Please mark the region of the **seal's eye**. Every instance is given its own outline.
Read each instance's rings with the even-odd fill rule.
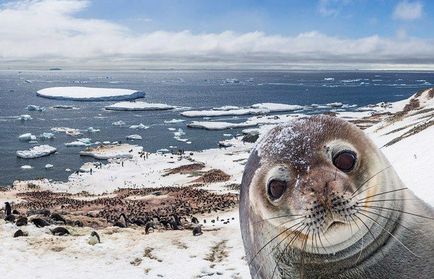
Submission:
[[[283,194],[287,187],[287,182],[282,180],[274,179],[272,179],[268,184],[268,195],[270,196],[271,200],[276,200],[280,198]]]
[[[352,151],[348,150],[343,150],[336,154],[333,158],[333,163],[336,167],[342,171],[347,172],[351,171],[354,167],[357,158],[356,154]]]

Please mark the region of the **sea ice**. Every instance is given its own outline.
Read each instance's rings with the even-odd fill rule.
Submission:
[[[79,147],[88,146],[92,145],[91,140],[90,138],[80,138],[75,141],[67,143],[64,143],[65,146],[70,147]]]
[[[25,108],[29,111],[41,111],[39,112],[45,111],[45,107],[41,107],[36,105],[29,105]]]
[[[46,164],[45,167],[45,169],[50,169],[54,167],[52,164]]]
[[[252,127],[257,125],[257,123],[245,123],[247,122],[241,123],[220,122],[202,121],[194,121],[186,125],[190,128],[195,128],[211,130],[221,130],[233,128],[237,128]]]
[[[125,111],[139,111],[158,110],[168,110],[173,109],[176,107],[165,104],[158,103],[136,102],[119,102],[106,107],[104,108],[108,110]]]
[[[126,139],[129,140],[142,140],[142,137],[140,135],[136,134],[134,134],[126,136]]]
[[[22,115],[21,115],[17,118],[22,121],[32,120],[32,117],[30,115],[24,114]]]
[[[186,120],[180,119],[173,119],[169,120],[165,120],[164,123],[167,124],[172,124],[184,122]]]
[[[18,137],[20,141],[34,141],[36,140],[36,136],[35,136],[30,133],[26,133],[24,134],[23,134]]]
[[[122,126],[126,124],[124,121],[120,120],[119,121],[113,122],[112,125],[115,126]]]
[[[20,167],[22,168],[20,169],[27,170],[34,168],[30,165],[24,165]]]
[[[38,145],[40,146],[35,146],[27,150],[18,150],[16,153],[18,157],[27,159],[31,159],[50,155],[51,154],[56,152],[56,148],[53,147],[48,145]]]
[[[52,88],[47,88],[37,91],[37,96],[54,99],[66,100],[85,101],[98,101],[121,100],[131,100],[144,97],[146,93],[128,89],[110,88],[103,88],[81,87],[50,87]]]
[[[137,125],[132,125],[128,128],[133,129],[147,129],[150,127],[145,125],[141,123]]]

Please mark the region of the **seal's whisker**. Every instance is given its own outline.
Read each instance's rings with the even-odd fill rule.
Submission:
[[[368,213],[373,214],[377,216],[381,217],[385,219],[389,219],[389,217],[381,215],[381,214],[375,212],[369,211],[370,210],[360,208],[359,211],[362,211]],[[413,233],[417,233],[407,227],[403,225],[397,220],[399,219],[394,219],[394,223],[395,222],[400,225],[404,228]]]
[[[353,215],[357,218],[358,218],[367,229],[370,234],[373,238],[373,239],[375,242],[376,243],[377,243],[378,245],[377,240],[372,231],[371,230],[362,219],[355,214]],[[384,258],[384,254],[382,250],[379,251],[382,253],[382,254]],[[359,214],[364,214],[362,213],[361,213]]]
[[[276,259],[276,264],[273,271],[271,279],[273,279],[278,266],[279,266],[279,262],[281,259],[284,253],[292,243],[296,242],[295,241],[307,226],[306,224],[301,230],[296,233],[293,237],[287,244],[285,247],[280,253],[277,260]],[[278,246],[280,244],[279,242]]]
[[[373,202],[377,202],[392,201],[401,201],[414,200],[418,200],[416,199],[384,199],[380,200],[375,200],[365,201],[361,204],[367,204]]]
[[[393,190],[383,192],[372,195],[358,200],[358,202],[365,200],[369,198],[382,195],[386,194],[400,191],[404,190],[408,190],[408,188],[406,187],[402,188],[401,188]]]
[[[352,196],[350,197],[354,197],[359,190],[367,183],[372,179],[384,171],[392,167],[392,165],[389,165],[387,166],[373,175],[365,181],[354,191]]]
[[[265,247],[267,246],[274,240],[278,237],[286,232],[292,228],[300,224],[303,224],[302,220],[301,222],[299,222],[286,229],[285,229],[281,232],[268,241],[267,240],[266,244],[261,247],[252,258],[249,262],[249,265],[251,265],[251,264],[258,254],[262,252]]]
[[[370,219],[377,224],[380,228],[386,232],[392,237],[399,243],[407,250],[416,257],[420,257],[417,255],[413,252],[404,244],[394,235],[390,232],[383,227],[385,226],[380,225],[376,220],[367,215],[363,213],[360,212],[358,213]]]
[[[305,217],[304,216],[299,214],[297,215],[284,215],[272,217],[264,219],[257,221],[253,222],[256,224],[257,223],[263,222],[269,220],[281,218],[288,217],[292,217],[301,216],[301,217],[290,220],[293,221],[300,219]]]
[[[321,237],[320,232],[317,233],[319,241],[326,254],[328,254],[328,252],[323,243]]]
[[[311,226],[309,224],[306,237],[304,243],[302,244],[301,255],[301,263],[300,274],[300,278],[303,279],[304,277],[304,254],[305,256],[307,242],[310,234],[310,230]]]
[[[363,206],[361,207],[366,208],[384,209],[392,211],[394,211],[402,213],[407,214],[414,216],[431,220],[434,220],[434,217],[431,217],[418,214],[409,212],[403,210],[395,209],[387,207],[385,207],[370,205],[369,207]]]

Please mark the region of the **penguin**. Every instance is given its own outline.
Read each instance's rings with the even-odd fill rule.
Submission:
[[[92,232],[88,241],[89,246],[90,245],[94,245],[98,243],[101,243],[100,238],[100,237],[96,231],[92,231]]]
[[[23,230],[18,230],[14,233],[13,237],[15,238],[19,237],[28,236],[28,233],[26,232],[21,231]]]
[[[52,213],[51,215],[51,219],[53,219],[55,221],[60,222],[64,222],[62,223],[66,224],[66,221],[60,214],[56,213]]]
[[[27,217],[23,216],[19,216],[16,222],[17,227],[18,226],[23,226],[28,224],[28,220]]]
[[[195,226],[193,229],[193,236],[198,236],[203,234],[202,229],[202,225],[197,225],[199,226]]]
[[[70,232],[65,228],[61,227],[57,227],[51,230],[50,228],[50,230],[53,235],[62,236],[66,235],[70,235]]]
[[[46,221],[40,218],[35,218],[30,221],[35,225],[35,226],[39,228],[47,226],[49,226],[49,223]]]
[[[12,210],[11,206],[9,202],[5,202],[5,215],[7,216],[12,214]]]

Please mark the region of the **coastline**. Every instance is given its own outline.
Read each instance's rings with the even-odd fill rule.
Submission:
[[[147,235],[143,227],[133,225],[128,228],[114,228],[110,222],[92,222],[88,214],[91,208],[78,208],[64,214],[70,218],[83,220],[85,227],[66,226],[73,235],[66,237],[51,236],[47,228],[39,229],[30,224],[24,228],[30,233],[26,238],[13,239],[12,235],[17,230],[16,226],[1,220],[3,251],[0,260],[12,264],[0,266],[0,274],[21,277],[27,272],[47,278],[45,269],[55,265],[55,271],[50,276],[60,277],[67,274],[74,274],[79,278],[90,278],[96,275],[109,278],[124,276],[131,278],[156,277],[174,278],[181,273],[187,278],[216,278],[222,275],[226,278],[250,278],[246,262],[239,230],[238,205],[233,205],[200,213],[200,209],[194,214],[203,226],[203,236],[193,237],[187,219],[183,230],[169,230],[157,228],[154,232]],[[66,183],[47,180],[16,181],[11,189],[0,192],[0,204],[8,200],[24,210],[20,205],[33,200],[27,193],[43,191],[80,200],[88,200],[119,197],[122,201],[143,200],[158,201],[176,192],[193,188],[214,195],[237,195],[237,186],[241,181],[244,165],[255,143],[243,142],[242,136],[225,141],[227,147],[210,149],[175,155],[158,153],[143,154],[139,146],[132,148],[132,157],[120,159],[109,159],[107,164],[99,166],[93,163],[84,164],[80,173],[71,175]],[[430,184],[434,179],[429,167],[433,165],[434,150],[428,146],[434,135],[433,119],[434,115],[434,88],[414,94],[411,98],[389,104],[380,104],[355,112],[336,112],[335,116],[343,118],[361,127],[382,150],[406,185],[429,204],[434,205]],[[265,117],[253,116],[248,121],[260,121],[262,125],[253,129],[261,135],[275,125],[289,120],[294,115],[279,114],[278,119],[274,116]],[[88,237],[95,228],[100,234],[103,242],[94,246],[87,244]],[[152,194],[162,188],[163,196]],[[218,222],[217,217],[221,220],[229,219],[229,223]],[[141,189],[150,189],[145,193],[136,193]],[[187,168],[195,163],[200,166]],[[51,211],[63,211],[60,207]],[[173,257],[174,250],[179,256]],[[14,268],[19,263],[21,269]]]

